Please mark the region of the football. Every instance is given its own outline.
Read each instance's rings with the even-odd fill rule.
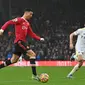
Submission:
[[[42,73],[40,76],[40,80],[42,83],[46,83],[49,79],[49,75],[46,73]]]

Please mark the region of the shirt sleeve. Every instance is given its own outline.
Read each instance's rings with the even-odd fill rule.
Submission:
[[[40,40],[40,37],[35,34],[32,30],[31,26],[29,26],[28,29],[28,35],[31,37],[37,39],[35,40]]]
[[[22,22],[22,19],[20,18],[16,18],[11,20],[10,20],[5,23],[1,28],[2,30],[6,30],[9,25],[17,24]]]
[[[7,21],[1,28],[2,30],[6,30],[9,25],[16,24],[11,20]]]
[[[82,31],[82,29],[79,29],[74,32],[75,35],[79,35]]]

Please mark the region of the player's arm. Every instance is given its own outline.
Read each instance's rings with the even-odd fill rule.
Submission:
[[[7,21],[1,28],[0,31],[0,35],[2,35],[4,31],[5,29],[6,31],[6,28],[10,25],[15,23],[11,20]]]
[[[45,41],[44,40],[44,38],[41,38],[34,33],[30,25],[28,28],[28,35],[33,38],[37,40]]]
[[[69,47],[70,45],[70,49],[73,49],[73,37],[75,36],[74,32],[70,34],[70,38],[69,41],[70,39],[69,45],[70,43]]]
[[[0,35],[2,35],[5,30],[6,30],[9,25],[12,25],[20,22],[22,20],[18,18],[16,18],[11,20],[10,20],[5,23],[1,28],[0,31]]]
[[[69,45],[71,50],[72,48],[73,50],[74,45],[73,47],[73,37],[79,35],[80,34],[82,30],[80,29],[78,29],[78,30],[72,33],[71,32],[69,39],[70,37],[69,41],[70,39],[69,44],[71,45]]]

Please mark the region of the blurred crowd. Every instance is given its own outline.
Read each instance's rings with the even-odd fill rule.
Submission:
[[[8,39],[10,38],[6,36],[0,36],[0,60],[5,60],[9,58],[11,58],[12,54],[13,50],[12,52],[13,48],[13,43],[12,39]]]
[[[34,43],[30,46],[36,49],[35,50],[37,54],[37,59],[40,60],[69,60],[71,55],[73,51],[69,49],[69,35],[66,30],[63,30],[63,25],[59,24],[61,25],[57,26],[56,27],[54,30],[51,24],[51,28],[48,23],[48,28],[49,29],[45,30],[44,34],[41,35],[45,38],[45,42],[34,41]]]

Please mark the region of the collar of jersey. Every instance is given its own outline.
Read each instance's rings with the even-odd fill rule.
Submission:
[[[27,22],[28,22],[24,17],[20,17],[23,19]]]

